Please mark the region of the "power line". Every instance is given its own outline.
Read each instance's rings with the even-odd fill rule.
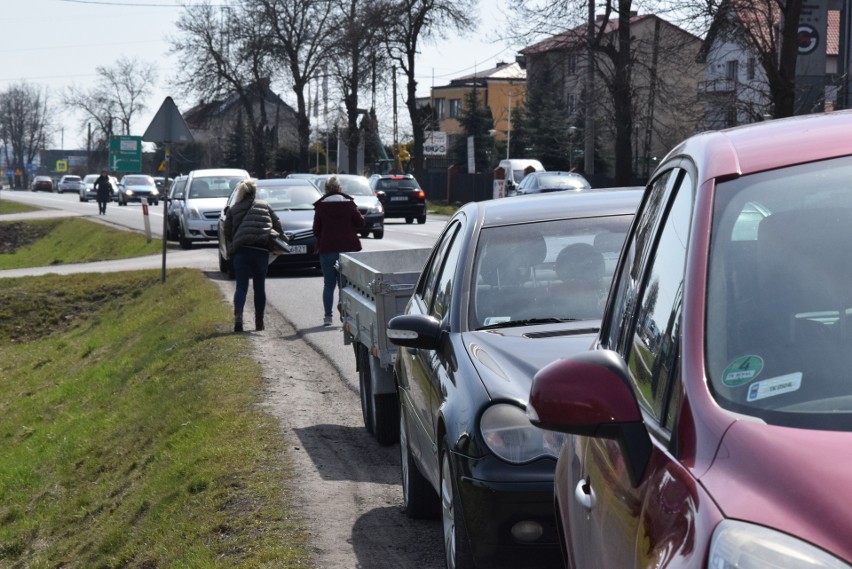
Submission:
[[[100,0],[55,0],[61,2],[80,4],[91,5],[116,6],[121,7],[151,7],[178,8],[191,7],[193,4],[168,4],[152,3],[130,2],[128,3],[116,1]],[[225,3],[213,6],[215,7],[228,6],[227,1]]]

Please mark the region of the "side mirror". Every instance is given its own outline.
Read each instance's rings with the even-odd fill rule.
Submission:
[[[387,331],[387,337],[395,345],[412,348],[434,350],[438,348],[442,334],[440,322],[430,316],[416,315],[401,315],[393,318],[388,322]]]
[[[615,352],[607,350],[591,350],[570,358],[556,361],[541,369],[535,376],[532,384],[527,412],[532,423],[544,429],[569,433],[582,436],[612,439],[619,443],[632,484],[638,486],[648,464],[653,447],[642,417],[641,411],[633,391],[628,368],[620,356]]]

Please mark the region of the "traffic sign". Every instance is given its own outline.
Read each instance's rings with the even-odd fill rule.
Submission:
[[[67,172],[68,168],[68,161],[66,160],[57,160],[56,165],[56,171],[59,172]]]
[[[110,138],[110,169],[115,172],[141,172],[142,168],[142,137],[136,136],[115,136]]]

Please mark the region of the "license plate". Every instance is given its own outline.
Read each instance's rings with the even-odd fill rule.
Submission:
[[[218,228],[217,229],[217,224],[211,224],[209,230],[209,231],[214,232],[216,232]]]
[[[392,196],[391,199],[391,201],[407,201],[409,197],[405,196]]]
[[[290,254],[306,254],[307,252],[307,246],[305,245],[291,245],[290,248]]]

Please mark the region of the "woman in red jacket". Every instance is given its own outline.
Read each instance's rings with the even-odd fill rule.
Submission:
[[[313,225],[313,231],[316,238],[316,251],[319,257],[324,280],[323,292],[324,326],[330,326],[332,322],[332,310],[335,289],[338,285],[338,273],[335,265],[341,252],[361,251],[361,246],[358,231],[364,224],[364,217],[359,211],[352,197],[342,192],[338,176],[332,176],[326,181],[325,195],[314,203],[315,211]]]

